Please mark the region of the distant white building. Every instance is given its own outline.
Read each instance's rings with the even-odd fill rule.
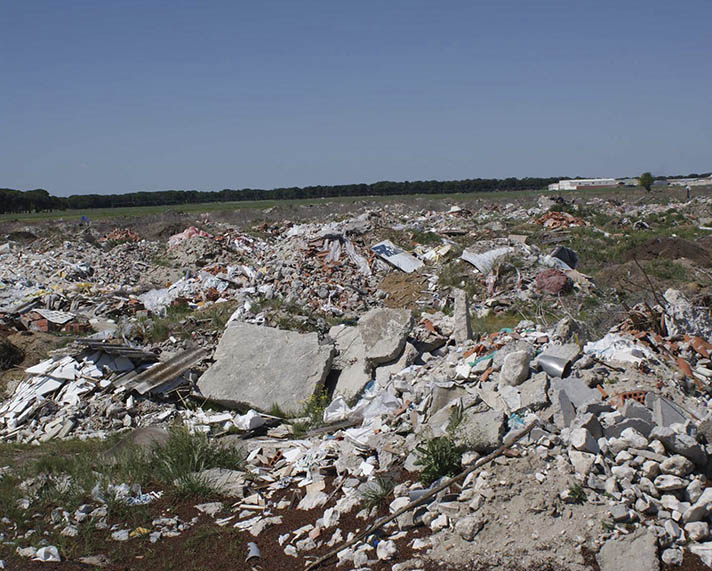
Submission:
[[[548,187],[549,190],[574,190],[592,188],[606,188],[619,186],[615,178],[598,178],[596,179],[587,179],[565,180],[561,180],[557,183],[550,184]]]
[[[667,184],[677,186],[701,186],[712,185],[712,175],[707,177],[691,178],[667,179]]]

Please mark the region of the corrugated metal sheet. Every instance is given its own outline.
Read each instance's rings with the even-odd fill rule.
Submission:
[[[152,362],[158,360],[158,356],[154,353],[126,345],[118,344],[111,344],[99,340],[83,339],[78,339],[74,343],[94,351],[101,351],[110,355],[126,357],[137,362]]]
[[[184,372],[192,367],[209,355],[208,350],[201,348],[186,351],[177,355],[168,361],[157,364],[145,370],[121,385],[125,386],[143,395],[150,392],[155,392],[160,393],[170,391],[178,386],[177,380]]]

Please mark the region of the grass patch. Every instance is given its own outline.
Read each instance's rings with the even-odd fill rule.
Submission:
[[[144,317],[138,318],[138,331],[140,335],[146,342],[157,343],[164,341],[173,335],[183,338],[189,338],[192,328],[186,326],[186,319],[193,313],[193,309],[187,304],[175,304],[167,307],[164,316]]]
[[[411,240],[416,243],[428,246],[437,246],[441,245],[443,241],[441,236],[436,233],[432,232],[424,232],[416,230],[412,230],[410,234]]]
[[[650,261],[643,264],[644,269],[650,276],[661,280],[668,281],[681,282],[690,281],[688,269],[684,266],[668,259],[659,258]]]
[[[192,434],[183,427],[172,429],[166,442],[147,450],[136,447],[128,447],[112,462],[102,455],[113,446],[115,439],[78,441],[53,441],[31,448],[19,445],[1,445],[0,453],[7,452],[3,457],[12,466],[0,475],[0,512],[19,524],[22,530],[33,524],[29,514],[47,512],[58,505],[71,512],[83,503],[91,502],[92,491],[97,484],[105,491],[109,484],[139,484],[143,489],[160,488],[175,498],[213,498],[216,492],[193,473],[211,468],[244,469],[246,455],[243,449],[223,445],[202,434]],[[130,506],[104,493],[110,515],[137,524],[145,522],[147,511],[145,506]],[[29,510],[23,510],[17,503],[22,497],[30,500]]]
[[[214,488],[206,479],[197,474],[188,474],[176,480],[174,487],[171,491],[171,495],[174,499],[181,500],[189,499],[195,501],[205,501],[215,499],[220,496]]]
[[[399,203],[410,203],[416,200],[436,201],[440,200],[463,201],[487,200],[493,202],[507,201],[517,198],[535,198],[547,192],[541,189],[532,190],[431,194],[417,194],[381,196],[366,195],[362,196],[300,199],[264,200],[200,203],[192,204],[105,208],[96,208],[69,210],[61,210],[49,212],[15,213],[1,214],[0,221],[36,221],[54,219],[62,219],[68,221],[78,221],[83,214],[92,220],[104,219],[124,216],[134,218],[147,215],[174,213],[182,214],[249,209],[265,209],[277,206],[289,208],[299,206],[332,204],[337,203],[351,204],[364,202],[376,204]],[[573,198],[614,197],[620,192],[619,188],[589,190],[565,191],[557,193],[569,200]],[[651,198],[657,198],[651,194],[643,193],[638,188],[630,191]],[[668,193],[657,197],[660,201],[669,199]]]
[[[464,290],[468,298],[472,298],[484,291],[481,285],[473,274],[468,264],[457,259],[443,265],[438,272],[438,283],[443,287],[456,288]]]
[[[290,416],[283,410],[279,404],[273,403],[269,410],[266,412],[270,415],[278,418],[285,419]]]
[[[464,417],[464,412],[462,406],[453,406],[451,408],[448,420],[447,430],[448,434],[453,434],[461,423]]]
[[[311,426],[309,422],[299,421],[300,422],[295,422],[291,424],[292,436],[297,439],[305,437]]]
[[[212,331],[222,331],[225,327],[229,319],[236,309],[236,303],[228,302],[215,304],[207,309],[198,310],[195,316],[196,320],[202,321],[207,324]]]
[[[151,265],[174,269],[178,266],[175,260],[171,258],[164,252],[164,253],[157,254],[151,257],[149,261]]]
[[[309,418],[312,426],[315,426],[323,424],[323,415],[324,411],[329,404],[331,400],[326,390],[321,390],[310,397],[304,404],[303,415]]]
[[[181,547],[186,551],[192,553],[199,551],[206,552],[212,552],[206,546],[213,545],[223,553],[236,556],[240,553],[243,542],[239,531],[229,527],[206,526],[196,528],[195,532],[183,541]]]
[[[487,334],[498,331],[504,328],[514,328],[523,318],[521,314],[511,311],[506,311],[502,312],[491,312],[485,316],[481,317],[472,317],[471,324],[473,333]]]
[[[147,454],[145,459],[153,469],[154,477],[164,484],[168,484],[187,476],[192,473],[212,468],[224,468],[238,470],[244,468],[245,456],[244,449],[225,446],[220,444],[199,433],[192,434],[185,428],[181,427],[171,430],[169,437],[163,445],[154,448]]]

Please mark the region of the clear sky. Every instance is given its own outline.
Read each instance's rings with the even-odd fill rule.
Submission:
[[[427,1],[203,0],[3,0],[0,9],[0,187],[27,189],[42,187],[57,195],[167,189],[265,188],[379,181],[521,176],[625,176],[649,170],[658,175],[712,170],[712,2],[708,0]]]

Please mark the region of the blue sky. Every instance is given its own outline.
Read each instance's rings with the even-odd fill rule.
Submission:
[[[5,0],[0,6],[0,187],[47,189],[58,195],[168,189],[262,188],[400,180],[574,175],[591,176],[686,173],[712,170],[712,3],[708,0],[670,1],[400,1],[298,1],[72,0]]]

